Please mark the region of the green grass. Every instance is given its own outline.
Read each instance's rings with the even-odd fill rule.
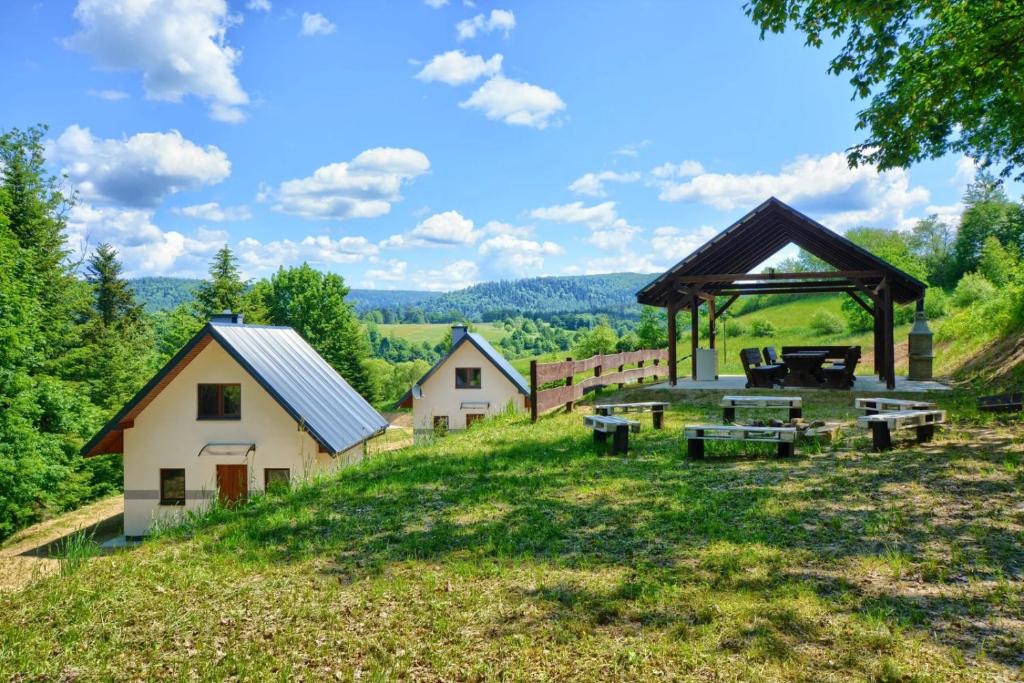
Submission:
[[[0,597],[0,680],[222,679],[391,680],[860,680],[929,681],[1006,680],[1018,675],[1024,643],[1023,486],[1019,427],[960,422],[930,445],[901,444],[889,454],[866,453],[863,435],[853,430],[842,443],[783,460],[709,443],[706,461],[688,461],[679,437],[682,426],[718,416],[716,392],[664,393],[632,389],[619,397],[673,400],[664,431],[651,430],[648,416],[627,457],[612,457],[592,442],[577,413],[548,415],[535,425],[519,417],[499,417],[429,444],[377,456],[338,474],[233,510],[218,509],[132,549],[89,560],[78,571],[41,580],[19,593]],[[804,409],[808,419],[852,417],[850,393],[817,391]],[[959,407],[956,395],[940,399]]]
[[[405,339],[412,343],[418,344],[425,341],[432,345],[440,343],[451,328],[451,324],[411,324],[402,323],[398,324],[378,324],[377,326],[383,336],[393,336]],[[488,323],[473,323],[474,331],[478,332],[494,345],[507,335],[502,324]]]

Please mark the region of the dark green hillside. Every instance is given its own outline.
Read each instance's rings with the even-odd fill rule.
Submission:
[[[147,312],[170,310],[182,304],[192,300],[195,288],[200,284],[201,280],[197,279],[172,277],[141,277],[129,281],[132,288],[138,300],[143,303]]]
[[[347,299],[355,308],[357,313],[362,313],[369,310],[399,307],[421,307],[433,300],[442,296],[441,292],[436,292],[413,290],[388,290],[352,289]]]

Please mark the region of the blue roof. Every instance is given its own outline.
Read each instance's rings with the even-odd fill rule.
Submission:
[[[330,453],[342,452],[384,431],[389,423],[360,395],[292,328],[212,322],[206,325],[82,450],[83,455],[94,455],[93,451],[110,431],[122,429],[119,423],[141,401],[160,384],[160,380],[178,365],[198,342],[210,335],[298,422],[302,425],[324,450]]]
[[[422,386],[448,359],[464,343],[471,343],[498,368],[501,373],[513,383],[522,394],[529,396],[530,392],[528,383],[503,355],[498,352],[484,337],[477,333],[467,331],[451,348],[447,354],[443,357],[397,402],[395,406],[400,406],[407,401],[417,388]]]

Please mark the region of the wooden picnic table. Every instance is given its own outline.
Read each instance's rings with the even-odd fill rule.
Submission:
[[[788,387],[794,386],[799,387],[819,387],[823,383],[822,366],[828,355],[828,351],[799,351],[782,354],[788,372],[782,384]]]

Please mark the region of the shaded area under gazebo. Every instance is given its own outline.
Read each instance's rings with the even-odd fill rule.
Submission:
[[[696,380],[699,309],[702,303],[707,303],[710,347],[715,349],[716,321],[740,296],[759,294],[797,294],[842,293],[847,295],[872,316],[874,323],[874,371],[890,390],[895,388],[894,306],[917,302],[918,310],[922,310],[927,285],[777,199],[772,197],[744,216],[649,284],[636,295],[639,303],[668,309],[668,339],[676,340],[676,318],[680,311],[689,309],[691,314],[691,377]],[[793,273],[748,273],[789,244],[794,244],[825,262],[836,270]],[[677,384],[677,352],[675,343],[669,343],[669,383]]]

